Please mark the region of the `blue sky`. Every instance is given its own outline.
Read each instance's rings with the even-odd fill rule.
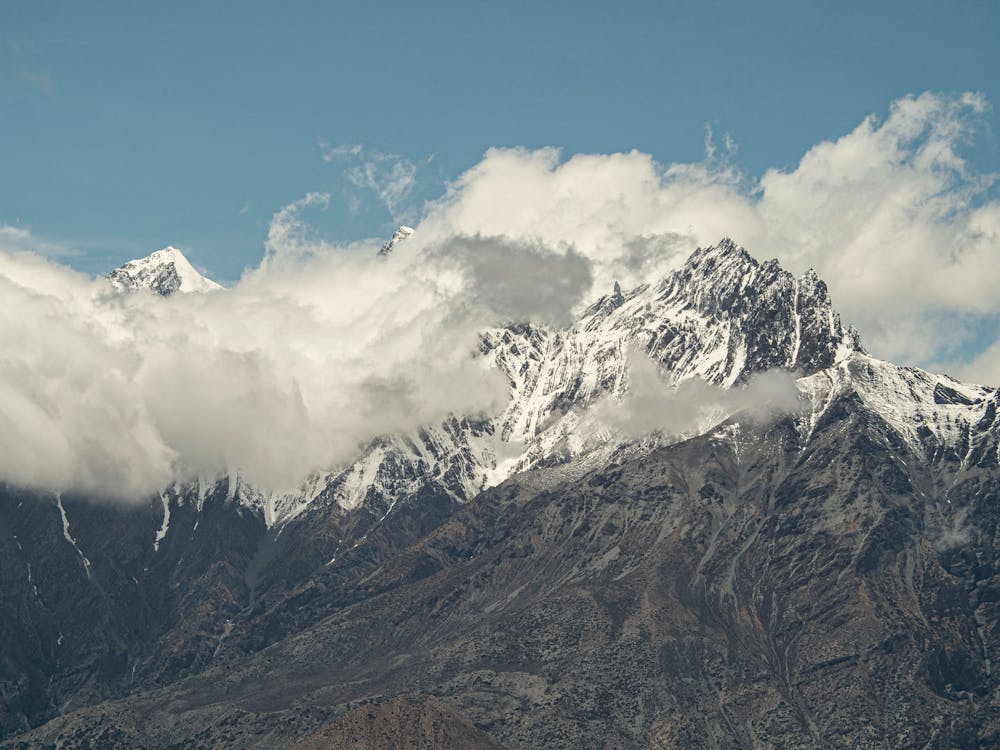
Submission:
[[[391,233],[397,218],[373,194],[344,173],[358,162],[348,153],[323,160],[336,147],[363,144],[366,154],[397,154],[415,169],[415,185],[395,209],[400,216],[412,215],[493,146],[559,146],[565,154],[639,149],[668,164],[702,159],[706,124],[737,143],[736,164],[753,176],[770,167],[792,167],[814,143],[850,132],[869,112],[884,116],[891,101],[909,93],[978,91],[993,105],[967,154],[978,171],[1000,171],[996,107],[1000,102],[1000,2],[536,3],[141,3],[11,2],[0,6],[0,224],[27,228],[38,238],[79,251],[66,262],[94,273],[167,244],[179,245],[214,277],[229,281],[260,258],[272,214],[311,190],[331,193],[332,206],[317,219],[327,237],[342,241]]]

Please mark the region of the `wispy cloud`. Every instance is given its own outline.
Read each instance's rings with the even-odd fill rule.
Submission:
[[[395,219],[402,218],[404,205],[417,183],[418,170],[430,160],[418,163],[402,155],[385,152],[358,144],[345,144],[333,146],[321,139],[318,143],[323,161],[327,163],[337,163],[343,166],[345,175],[352,185],[362,190],[370,191]]]
[[[711,122],[706,122],[704,126],[704,148],[706,160],[710,162],[718,158],[722,160],[729,160],[733,158],[738,150],[737,145],[730,133],[727,132],[722,135],[721,143],[716,143],[714,128]]]
[[[323,161],[329,163],[343,158],[360,156],[363,152],[364,148],[361,144],[332,146],[321,139],[318,143],[320,148]]]
[[[30,252],[53,258],[67,258],[79,255],[79,251],[62,243],[43,239],[36,236],[28,229],[22,227],[6,224],[0,224],[0,251],[11,253],[24,252]]]

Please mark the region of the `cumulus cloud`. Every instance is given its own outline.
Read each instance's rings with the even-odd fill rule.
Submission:
[[[381,263],[375,256],[377,244],[336,247],[311,238],[299,215],[304,208],[322,206],[325,197],[315,193],[279,211],[271,224],[265,260],[232,288],[216,294],[118,294],[106,282],[80,275],[37,255],[0,253],[0,345],[6,353],[0,364],[0,478],[21,485],[139,498],[174,481],[238,470],[254,484],[274,490],[291,488],[311,471],[354,459],[363,445],[375,437],[438,422],[451,414],[490,415],[505,406],[507,381],[477,353],[481,330],[515,317],[564,321],[590,287],[589,262],[579,254],[501,238],[461,237],[427,245]],[[511,262],[501,276],[502,258]]]
[[[868,117],[846,136],[814,145],[792,170],[770,170],[757,180],[737,170],[726,155],[735,147],[726,141],[718,148],[708,130],[705,163],[663,165],[641,152],[563,157],[558,150],[496,149],[458,179],[428,213],[418,230],[424,235],[485,234],[538,240],[555,247],[572,245],[593,261],[596,288],[605,289],[616,279],[626,286],[646,281],[673,268],[695,248],[730,235],[761,259],[775,257],[796,274],[813,266],[827,282],[840,312],[861,328],[869,348],[881,356],[924,364],[940,358],[939,345],[955,348],[960,343],[949,323],[957,315],[989,315],[1000,312],[1000,202],[993,198],[996,175],[974,173],[959,154],[980,127],[987,102],[979,95],[947,96],[927,93],[894,101],[886,118]]]
[[[1000,280],[1000,202],[989,198],[995,175],[973,175],[958,152],[974,130],[986,104],[981,97],[969,94],[956,98],[926,94],[896,101],[884,123],[871,116],[847,136],[813,147],[792,172],[770,171],[760,180],[763,241],[774,247],[779,257],[798,267],[813,265],[826,278],[842,309],[865,329],[874,346],[892,357],[927,359],[926,324],[939,316],[958,313],[987,314],[998,310],[997,285]]]
[[[634,350],[629,352],[628,363],[629,377],[627,391],[623,398],[606,397],[593,408],[593,415],[598,421],[627,438],[639,438],[654,432],[672,436],[698,433],[739,411],[754,421],[765,423],[780,415],[795,413],[804,407],[793,375],[787,371],[775,370],[755,374],[744,387],[725,389],[700,379],[689,379],[676,383],[642,352]]]
[[[732,225],[737,217],[743,227],[751,222],[753,210],[739,192],[739,176],[725,171],[712,173],[703,165],[660,166],[650,155],[637,152],[603,155],[577,155],[563,161],[557,149],[524,150],[519,149],[490,149],[482,161],[452,184],[443,198],[431,205],[417,232],[428,241],[459,234],[505,236],[524,241],[538,241],[550,247],[573,247],[594,262],[596,287],[604,289],[613,278],[628,287],[675,267],[700,242],[713,242],[733,233]],[[662,255],[642,250],[648,244],[658,245]],[[720,205],[742,210],[744,216],[736,217],[738,210],[718,211]]]

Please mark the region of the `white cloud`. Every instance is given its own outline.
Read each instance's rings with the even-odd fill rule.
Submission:
[[[364,149],[363,145],[359,144],[348,145],[347,144],[334,147],[325,141],[320,139],[318,143],[323,161],[329,163],[344,157],[361,155]]]
[[[70,257],[78,255],[77,251],[63,244],[39,238],[33,235],[31,231],[22,227],[5,224],[0,224],[0,252],[14,253],[21,252],[31,252],[50,257]]]
[[[767,422],[779,415],[794,413],[803,407],[793,374],[789,372],[774,370],[757,374],[744,386],[727,390],[699,379],[690,379],[671,384],[669,373],[665,373],[641,351],[629,351],[628,364],[629,379],[627,393],[621,400],[608,396],[593,408],[593,417],[619,434],[634,439],[656,432],[671,436],[678,436],[701,432],[739,411],[759,422]]]
[[[710,162],[717,160],[723,162],[731,160],[737,150],[737,145],[731,134],[727,132],[723,134],[721,146],[717,145],[715,139],[714,126],[710,123],[706,123],[704,127],[705,132],[704,139],[704,148],[706,160]]]
[[[339,248],[311,239],[299,211],[325,203],[323,194],[311,194],[274,215],[264,262],[223,293],[202,295],[115,294],[109,286],[35,255],[0,253],[0,348],[6,353],[0,362],[0,477],[16,484],[137,498],[172,481],[239,470],[253,483],[271,489],[291,488],[309,472],[355,458],[361,446],[376,436],[438,422],[450,414],[491,414],[504,406],[507,381],[477,355],[479,331],[515,315],[563,320],[590,286],[589,262],[580,255],[505,239],[457,237],[380,261],[375,243]],[[515,259],[499,284],[495,278],[504,258]]]
[[[899,330],[923,317],[947,313],[990,313],[1000,306],[995,290],[1000,279],[1000,203],[987,197],[994,175],[972,175],[956,151],[971,132],[986,104],[975,95],[950,98],[926,94],[896,101],[884,123],[870,116],[849,135],[811,148],[792,172],[769,171],[760,181],[761,196],[758,207],[763,222],[761,242],[773,247],[778,257],[795,266],[813,265],[825,277],[843,310],[863,327],[875,345],[890,356],[925,357],[924,334]]]
[[[733,232],[732,225],[747,226],[756,221],[755,211],[738,190],[739,175],[726,171],[709,172],[703,165],[680,165],[664,168],[646,154],[635,152],[606,155],[576,155],[562,162],[558,149],[496,149],[488,151],[483,160],[451,185],[446,196],[431,206],[416,235],[430,241],[457,234],[505,236],[525,241],[536,240],[553,247],[574,247],[595,263],[596,283],[602,290],[615,278],[627,287],[669,270],[700,242],[713,242]],[[636,263],[635,249],[652,244],[663,253],[657,257],[641,252],[643,262]]]
[[[704,163],[663,165],[640,152],[562,157],[558,150],[497,149],[459,178],[417,228],[424,237],[479,233],[537,240],[554,247],[573,246],[593,261],[596,289],[606,289],[615,278],[627,286],[664,274],[696,247],[730,235],[760,259],[776,257],[793,273],[816,267],[846,319],[858,325],[875,354],[908,362],[932,362],[960,342],[946,324],[957,315],[992,315],[1000,309],[1000,202],[990,196],[997,176],[974,174],[958,154],[974,133],[988,104],[978,95],[949,96],[925,94],[896,100],[884,122],[871,115],[844,137],[814,145],[791,171],[770,170],[757,180],[737,171],[707,137],[708,160]],[[943,338],[927,336],[931,328]]]

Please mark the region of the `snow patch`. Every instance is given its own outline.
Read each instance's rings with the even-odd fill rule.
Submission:
[[[156,533],[154,544],[154,552],[158,551],[161,541],[165,538],[169,528],[170,516],[170,508],[169,499],[166,494],[161,492],[160,497],[163,509],[163,516],[160,529]]]
[[[55,493],[56,502],[61,518],[64,538],[71,544],[81,558],[88,579],[91,578],[91,564],[87,557],[82,552],[70,532],[70,524],[61,500],[61,493]]]

